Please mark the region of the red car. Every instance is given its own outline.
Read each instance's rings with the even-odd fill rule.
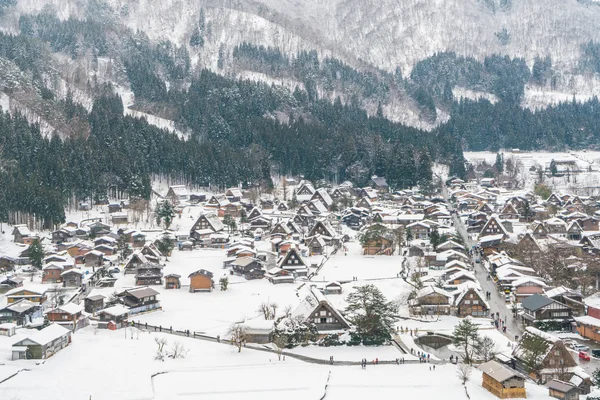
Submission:
[[[579,351],[579,358],[586,361],[590,361],[591,358],[589,354],[586,352],[581,351],[580,353]]]

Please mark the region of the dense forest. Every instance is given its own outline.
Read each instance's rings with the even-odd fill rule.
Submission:
[[[526,83],[548,84],[553,78],[551,58],[536,58],[531,71],[523,60],[491,55],[482,61],[448,52],[440,53],[418,63],[406,78],[399,68],[392,74],[374,69],[359,71],[334,58],[319,58],[314,50],[287,56],[277,49],[242,43],[229,54],[234,67],[301,82],[293,91],[278,86],[228,78],[207,70],[193,70],[186,45],[179,47],[170,42],[153,43],[145,35],[114,26],[108,21],[59,20],[51,13],[20,17],[21,36],[0,35],[0,56],[14,62],[29,78],[41,97],[61,111],[65,119],[83,128],[73,135],[45,137],[20,114],[0,116],[1,167],[0,219],[19,218],[19,213],[33,215],[47,227],[64,221],[64,205],[85,199],[104,200],[110,187],[128,193],[132,198],[149,199],[152,176],[169,176],[192,184],[224,187],[235,184],[270,186],[272,174],[304,175],[308,179],[350,180],[361,186],[374,174],[386,176],[392,188],[403,188],[432,181],[432,162],[448,163],[451,174],[465,175],[462,149],[495,150],[503,147],[563,149],[595,146],[600,135],[595,123],[600,115],[597,98],[585,104],[572,102],[535,112],[520,107]],[[122,101],[112,86],[92,79],[84,85],[95,100],[90,112],[74,101],[71,95],[59,100],[44,82],[50,52],[64,52],[74,59],[86,58],[95,72],[101,57],[110,59],[118,78],[127,81],[136,97],[136,106],[166,115],[186,130],[185,138],[159,129],[142,120],[125,116]],[[438,108],[450,114],[449,121],[428,133],[390,121],[383,116],[381,104],[402,90],[420,105],[423,117],[435,121]],[[493,94],[498,100],[494,105],[486,100],[456,102],[452,92],[456,86]],[[202,48],[207,28],[202,15],[189,43],[192,48]],[[590,61],[582,67],[594,69],[599,47],[592,43],[582,48]],[[365,98],[380,104],[376,114],[370,117],[364,109]],[[332,102],[320,94],[325,92],[338,94]],[[225,63],[228,56],[220,52],[219,63]]]

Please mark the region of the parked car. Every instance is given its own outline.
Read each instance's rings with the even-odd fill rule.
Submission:
[[[593,349],[592,352],[592,356],[600,358],[600,349]]]
[[[589,349],[589,347],[584,345],[579,344],[575,344],[571,346],[573,350],[580,352],[587,352]]]
[[[509,294],[505,294],[505,302],[510,303],[511,301],[511,295]]]
[[[579,358],[586,361],[590,361],[591,357],[590,356],[587,352],[583,351],[580,351],[579,354]]]
[[[120,273],[120,269],[116,267],[114,268],[113,268],[109,271],[112,273]]]

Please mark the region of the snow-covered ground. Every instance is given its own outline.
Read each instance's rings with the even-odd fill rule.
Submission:
[[[506,150],[502,152],[505,160],[512,157],[520,166],[517,180],[523,182],[525,189],[532,190],[538,179],[537,173],[530,171],[530,167],[543,168],[548,168],[552,160],[559,162],[574,162],[573,171],[557,177],[545,176],[543,182],[557,192],[567,192],[587,196],[598,195],[600,191],[600,152],[594,151],[544,152],[530,152]],[[473,164],[478,164],[484,161],[490,165],[494,164],[496,157],[496,152],[464,152],[465,158]]]
[[[185,359],[158,361],[154,359],[157,348],[154,338],[162,335],[134,330],[98,331],[91,327],[74,333],[71,345],[43,363],[25,360],[0,364],[0,378],[11,375],[20,369],[29,369],[0,384],[0,391],[3,400],[37,400],[92,399],[96,400],[135,399],[171,400],[196,398],[201,399],[269,399],[278,400],[283,397],[290,400],[319,399],[327,392],[327,399],[342,400],[375,397],[381,399],[397,398],[400,393],[403,397],[427,399],[438,398],[441,392],[448,400],[465,399],[465,390],[456,374],[457,367],[451,364],[439,365],[433,371],[430,364],[382,365],[368,365],[364,371],[358,366],[344,367],[303,363],[288,357],[280,362],[274,354],[244,349],[239,354],[234,346],[164,335],[168,339],[167,350],[178,340],[188,351]],[[472,399],[491,400],[496,398],[481,387],[481,373],[474,368],[466,387]],[[547,399],[548,389],[528,382],[526,386],[528,399]]]

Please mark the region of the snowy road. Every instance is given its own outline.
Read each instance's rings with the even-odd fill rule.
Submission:
[[[516,335],[520,336],[523,331],[522,325],[517,319],[512,317],[512,311],[508,308],[504,297],[504,293],[499,292],[493,281],[487,279],[488,273],[484,268],[482,263],[476,263],[472,260],[474,271],[483,291],[491,293],[491,298],[487,301],[490,305],[492,313],[500,313],[499,318],[506,321],[507,331],[506,335],[509,339],[514,340]],[[476,243],[470,237],[463,223],[460,219],[458,215],[453,213],[452,215],[454,225],[458,233],[462,237],[467,248],[470,249]],[[455,209],[449,201],[447,189],[444,185],[441,192],[448,203],[448,207],[451,212]]]

